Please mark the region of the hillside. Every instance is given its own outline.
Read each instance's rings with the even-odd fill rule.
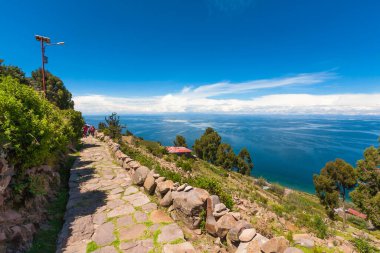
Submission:
[[[270,238],[276,236],[284,236],[297,246],[301,248],[306,252],[350,252],[354,250],[358,252],[375,252],[375,248],[380,248],[380,234],[378,230],[373,231],[367,230],[365,222],[354,217],[348,219],[348,227],[343,231],[341,218],[334,221],[330,220],[326,215],[323,207],[316,196],[306,193],[285,188],[277,184],[270,184],[262,178],[255,178],[243,175],[233,171],[227,171],[221,167],[215,166],[200,159],[182,158],[175,155],[166,154],[163,146],[156,142],[144,140],[131,136],[123,136],[122,149],[127,155],[144,165],[151,168],[168,178],[181,183],[188,183],[193,186],[203,188],[214,194],[219,195],[224,203],[233,211],[239,211],[245,219],[250,221],[258,232]],[[302,236],[314,242],[314,247],[305,248],[295,243]],[[368,245],[374,246],[372,250]]]

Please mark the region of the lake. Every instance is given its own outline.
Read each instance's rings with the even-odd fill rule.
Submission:
[[[312,181],[312,175],[319,172],[325,163],[336,158],[341,158],[354,165],[358,159],[361,159],[364,149],[372,144],[377,146],[380,133],[380,116],[301,116],[275,115],[266,116],[226,115],[182,114],[168,115],[120,115],[120,120],[132,133],[145,139],[158,141],[165,145],[171,145],[177,134],[183,135],[186,139],[189,146],[193,145],[194,141],[201,136],[207,127],[213,127],[222,137],[222,141],[231,144],[236,154],[243,147],[247,147],[253,159],[254,167],[251,174],[256,177],[261,176],[272,182],[276,182],[291,188],[313,193],[314,189]],[[100,121],[104,121],[104,116],[84,116],[88,123],[97,126]]]

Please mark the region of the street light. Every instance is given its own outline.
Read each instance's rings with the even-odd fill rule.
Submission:
[[[45,55],[45,50],[46,46],[63,45],[64,45],[64,42],[51,43],[51,41],[49,37],[47,37],[39,35],[35,35],[36,40],[39,41],[40,41],[41,45],[42,63],[42,86],[45,97],[46,97],[46,93],[45,78],[45,69],[44,65],[48,63],[48,59]]]

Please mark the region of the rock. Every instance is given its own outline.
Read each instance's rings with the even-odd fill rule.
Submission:
[[[150,172],[145,180],[144,185],[143,185],[146,191],[151,195],[153,194],[156,187],[156,183],[154,178],[152,174]]]
[[[137,223],[140,223],[148,221],[148,217],[146,213],[138,211],[137,210],[134,214],[135,219]]]
[[[227,210],[224,210],[218,213],[216,212],[213,213],[213,216],[217,219],[223,216],[229,212],[229,209],[225,209]]]
[[[106,218],[106,214],[102,212],[98,213],[96,213],[93,217],[93,223],[99,225],[103,224],[105,222]]]
[[[166,180],[166,178],[164,177],[158,177],[156,180],[156,182],[157,184]]]
[[[150,171],[149,168],[145,167],[146,166],[142,166],[138,168],[137,168],[135,172],[132,177],[132,182],[137,185],[141,186],[143,185],[145,180],[147,176]]]
[[[248,243],[241,242],[239,245],[239,246],[235,252],[236,253],[245,253],[247,252],[248,244]]]
[[[207,201],[206,216],[206,221],[205,228],[208,233],[214,236],[216,236],[217,230],[218,230],[217,228],[216,221],[213,215],[212,214],[213,212],[212,201],[211,197],[208,197],[206,203]]]
[[[130,168],[129,163],[133,161],[131,158],[127,158],[125,159],[124,160],[122,166],[122,168],[129,170]]]
[[[265,243],[261,246],[261,250],[265,253],[272,253],[274,252],[279,253],[283,253],[289,246],[289,242],[282,236],[280,237],[275,237],[271,239]]]
[[[164,211],[160,210],[154,210],[150,215],[150,220],[154,223],[170,222],[174,222],[173,221]]]
[[[139,241],[131,242],[124,242],[120,243],[120,249],[127,253],[147,253],[152,251],[154,247],[154,244],[152,239],[148,239]]]
[[[223,203],[220,203],[216,204],[214,208],[214,212],[219,213],[227,209],[225,205]]]
[[[283,252],[286,253],[302,253],[304,252],[300,249],[293,247],[289,247]]]
[[[186,192],[188,192],[194,188],[191,186],[186,186],[184,190]]]
[[[109,212],[108,211],[107,217],[110,218],[111,218],[124,215],[133,213],[135,210],[132,205],[125,204],[125,205],[117,207]]]
[[[248,246],[246,250],[247,250],[247,253],[261,253],[259,242],[257,240],[253,240],[248,243]]]
[[[157,204],[151,202],[151,203],[146,204],[142,206],[141,205],[142,210],[146,212],[150,212],[154,210],[157,210]]]
[[[134,194],[126,196],[123,197],[123,200],[125,200],[129,202],[135,207],[141,206],[146,204],[150,202],[149,198],[143,193],[141,192],[139,192]]]
[[[172,193],[173,192],[169,191],[165,194],[164,198],[161,199],[159,203],[160,205],[164,207],[168,207],[168,206],[172,205],[173,200],[172,197]]]
[[[135,193],[139,191],[136,187],[132,186],[130,186],[125,190],[124,194],[125,196],[128,195]]]
[[[220,200],[218,196],[216,195],[211,195],[210,198],[211,198],[212,206],[213,210],[212,208],[213,212],[214,212],[215,205],[220,203]]]
[[[241,219],[241,214],[238,212],[232,212],[228,213],[231,214],[237,221]]]
[[[166,244],[163,248],[163,253],[196,253],[195,249],[194,248],[190,242],[183,242],[185,243],[176,244],[170,245],[172,244]]]
[[[143,236],[146,228],[147,227],[143,224],[136,224],[126,228],[124,227],[123,227],[119,229],[119,239],[122,240],[134,240],[139,238]]]
[[[189,185],[186,183],[182,185],[177,188],[177,191],[182,191]]]
[[[239,237],[239,240],[242,242],[248,242],[252,240],[256,234],[256,230],[253,228],[249,228],[251,229],[244,229],[241,233]]]
[[[196,229],[194,230],[193,230],[195,234],[200,235],[202,234],[202,230],[200,229]]]
[[[244,220],[238,220],[235,225],[228,233],[227,239],[233,243],[236,243],[240,241],[239,237],[241,233],[244,229],[248,229],[252,228],[252,225],[246,221]]]
[[[132,161],[128,163],[128,167],[130,167],[130,168],[135,170],[141,166],[140,163],[139,163],[136,161]]]
[[[207,191],[202,189],[197,188],[188,193],[183,191],[179,192],[178,191],[172,192],[173,204],[174,209],[176,210],[179,217],[190,229],[194,229],[197,227],[193,227],[194,221],[195,221],[194,217],[198,218],[201,212],[204,208],[206,199],[210,196]]]
[[[173,223],[173,224],[168,225],[161,228],[161,232],[158,236],[158,237],[157,241],[161,243],[167,243],[171,242],[175,240],[183,239],[184,241],[184,235],[182,231],[177,224]]]
[[[121,217],[117,219],[117,226],[120,227],[125,226],[129,226],[133,224],[134,224],[134,223],[133,219],[131,215],[128,215]]]
[[[114,234],[113,233],[114,229],[114,225],[112,222],[108,222],[99,226],[96,230],[93,236],[92,235],[92,240],[98,245],[105,245],[109,244],[115,240],[116,238]]]
[[[294,234],[293,237],[294,243],[297,244],[301,245],[301,246],[309,248],[313,248],[314,246],[314,242],[313,237],[308,234]]]
[[[257,241],[260,247],[265,243],[268,241],[269,241],[269,239],[265,237],[258,233],[257,233],[255,237],[254,236],[253,241]]]
[[[230,229],[231,229],[235,226],[237,222],[233,216],[229,214],[226,214],[219,219],[216,224],[218,229],[217,232],[217,236],[223,238],[226,236]]]
[[[158,194],[160,197],[165,195],[173,186],[173,184],[174,184],[172,180],[166,180],[168,181],[158,182],[157,185],[156,190],[155,190]]]
[[[156,179],[157,179],[161,176],[160,175],[156,173],[152,175],[154,176],[153,177]]]
[[[221,239],[218,237],[217,237],[214,242],[214,244],[219,245],[221,245]]]
[[[117,253],[118,251],[112,246],[105,246],[105,247],[98,249],[92,252],[95,253]]]

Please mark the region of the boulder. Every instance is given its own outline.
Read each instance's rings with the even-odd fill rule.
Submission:
[[[256,234],[252,241],[257,241],[259,246],[261,247],[262,245],[268,241],[269,241],[269,239],[265,237],[258,233],[256,233]]]
[[[143,187],[144,185],[145,190],[151,195],[153,194],[156,187],[156,183],[154,178],[152,174],[153,173],[149,173],[146,178]]]
[[[177,191],[182,191],[189,185],[186,183],[182,185],[177,188]]]
[[[239,240],[242,242],[249,242],[253,239],[256,234],[256,230],[253,228],[249,228],[251,229],[244,229],[241,233],[239,237]]]
[[[160,201],[159,204],[164,207],[170,207],[168,206],[172,205],[173,200],[172,197],[172,191],[169,190],[165,195]]]
[[[235,226],[237,222],[233,216],[229,214],[226,214],[219,219],[216,224],[218,229],[217,232],[217,236],[221,238],[223,238],[226,236],[230,229],[231,229]]]
[[[309,248],[313,248],[314,246],[314,241],[313,237],[308,234],[295,234],[293,235],[293,239],[295,243],[295,244],[299,244],[301,246]]]
[[[234,243],[240,241],[239,237],[241,233],[243,230],[252,228],[252,225],[245,220],[240,220],[238,221],[237,221],[234,227],[232,227],[228,233],[228,239],[232,242]],[[235,218],[231,213],[230,215]]]
[[[219,203],[215,205],[214,208],[214,212],[219,213],[227,209],[227,208],[223,203]]]
[[[206,217],[206,221],[205,228],[208,233],[216,237],[217,229],[216,221],[213,215],[213,212],[212,199],[211,197],[207,198],[207,202]]]
[[[122,168],[129,170],[130,168],[129,163],[132,161],[134,161],[130,158],[128,157],[124,159],[122,166]]]
[[[166,180],[168,181],[159,182],[158,181],[157,186],[155,191],[159,197],[161,197],[165,195],[173,186],[173,184],[174,184],[172,180]]]
[[[130,168],[135,170],[141,166],[139,162],[135,161],[131,161],[131,163],[130,161],[128,165],[129,167]]]
[[[133,176],[132,175],[132,180],[134,184],[141,186],[143,185],[147,176],[150,171],[149,168],[145,167],[146,166],[142,166],[138,168],[137,168]]]
[[[166,180],[166,178],[164,177],[158,177],[157,179],[156,177],[156,182],[157,184]]]
[[[275,237],[271,239],[265,243],[261,246],[261,250],[265,253],[271,253],[275,252],[278,253],[283,253],[289,246],[289,242],[282,236],[280,237]]]
[[[249,242],[247,247],[246,250],[247,253],[261,253],[261,251],[259,243],[257,240],[253,240]]]
[[[173,204],[173,208],[176,210],[179,217],[186,225],[192,229],[195,229],[194,224],[195,218],[199,218],[200,213],[205,207],[205,202],[209,195],[207,191],[203,189],[196,188],[189,192],[180,191],[182,192],[176,191],[172,192]]]

